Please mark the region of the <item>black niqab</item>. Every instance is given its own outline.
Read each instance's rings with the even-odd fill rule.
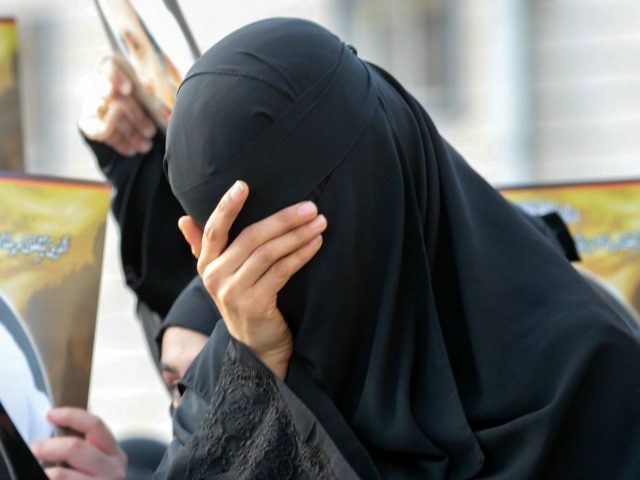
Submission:
[[[282,290],[278,304],[295,335],[295,352],[287,383],[311,409],[358,472],[368,478],[372,463],[383,478],[640,478],[639,344],[621,320],[600,300],[564,258],[525,217],[476,174],[441,136],[421,106],[386,72],[362,60],[330,33],[309,21],[274,19],[251,24],[225,38],[197,61],[181,87],[168,131],[166,162],[171,188],[187,212],[203,225],[225,191],[239,178],[250,184],[250,197],[233,230],[232,239],[243,227],[297,201],[312,197],[329,222],[320,253]],[[184,381],[209,399],[215,387],[206,372],[217,367],[205,363],[210,342]]]

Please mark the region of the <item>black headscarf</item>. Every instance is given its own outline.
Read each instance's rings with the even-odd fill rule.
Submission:
[[[640,347],[630,331],[581,279],[560,252],[519,212],[486,183],[440,135],[419,103],[389,74],[362,60],[336,37],[315,24],[295,19],[272,19],[246,26],[222,40],[197,61],[181,87],[168,131],[166,162],[171,188],[187,212],[203,225],[225,191],[239,178],[251,186],[248,202],[234,225],[232,239],[243,227],[297,201],[313,198],[329,223],[320,252],[284,288],[277,301],[295,336],[295,351],[287,382],[323,424],[356,470],[366,478],[372,461],[381,476],[397,478],[491,477],[510,478],[640,478]],[[211,342],[184,381],[207,397],[213,390],[207,370],[219,368],[205,362]]]
[[[189,329],[203,334],[207,336],[211,335],[217,322],[221,317],[211,297],[205,288],[200,277],[196,276],[192,280],[178,296],[166,316],[163,320],[156,339],[159,349],[162,345],[162,337],[164,333],[169,327],[176,326]]]

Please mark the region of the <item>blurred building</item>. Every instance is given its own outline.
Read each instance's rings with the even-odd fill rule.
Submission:
[[[502,0],[482,1],[442,0],[407,0],[392,2],[381,0],[333,0],[334,24],[361,52],[362,56],[387,68],[403,82],[425,105],[446,137],[489,179],[499,183],[613,178],[639,175],[640,142],[636,133],[640,125],[640,8],[639,2],[619,0]]]
[[[533,135],[535,151],[536,176],[545,179],[606,178],[615,177],[640,176],[640,138],[637,133],[640,125],[640,3],[630,0],[596,1],[532,1],[532,62],[535,82],[531,94],[534,107]]]
[[[389,70],[423,103],[445,137],[489,180],[496,184],[589,179],[640,177],[640,97],[640,2],[629,0],[274,0],[243,0],[210,2],[178,0],[202,50],[227,33],[251,21],[270,16],[301,16],[324,23],[357,49],[361,58],[370,60]],[[17,17],[20,38],[19,65],[25,160],[28,171],[85,178],[101,178],[89,153],[75,128],[81,101],[78,81],[109,48],[91,0],[5,0],[0,7],[0,17]],[[99,317],[91,406],[121,435],[139,429],[168,437],[168,400],[147,357],[137,323],[133,319],[133,304],[119,269],[117,230],[110,224]]]

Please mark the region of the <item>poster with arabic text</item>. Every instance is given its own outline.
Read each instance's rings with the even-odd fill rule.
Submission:
[[[47,424],[33,419],[40,419],[50,407],[63,405],[86,407],[102,264],[106,219],[109,205],[110,187],[106,184],[18,174],[0,173],[0,400],[25,439],[29,441],[50,435]]]

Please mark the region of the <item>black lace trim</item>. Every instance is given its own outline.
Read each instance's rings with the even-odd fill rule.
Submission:
[[[226,359],[223,364],[220,378],[211,406],[185,449],[189,451],[185,478],[197,480],[211,478],[219,474],[233,475],[225,478],[250,479],[336,479],[326,455],[320,448],[307,445],[299,437],[287,406],[282,399],[273,378],[255,368]]]

